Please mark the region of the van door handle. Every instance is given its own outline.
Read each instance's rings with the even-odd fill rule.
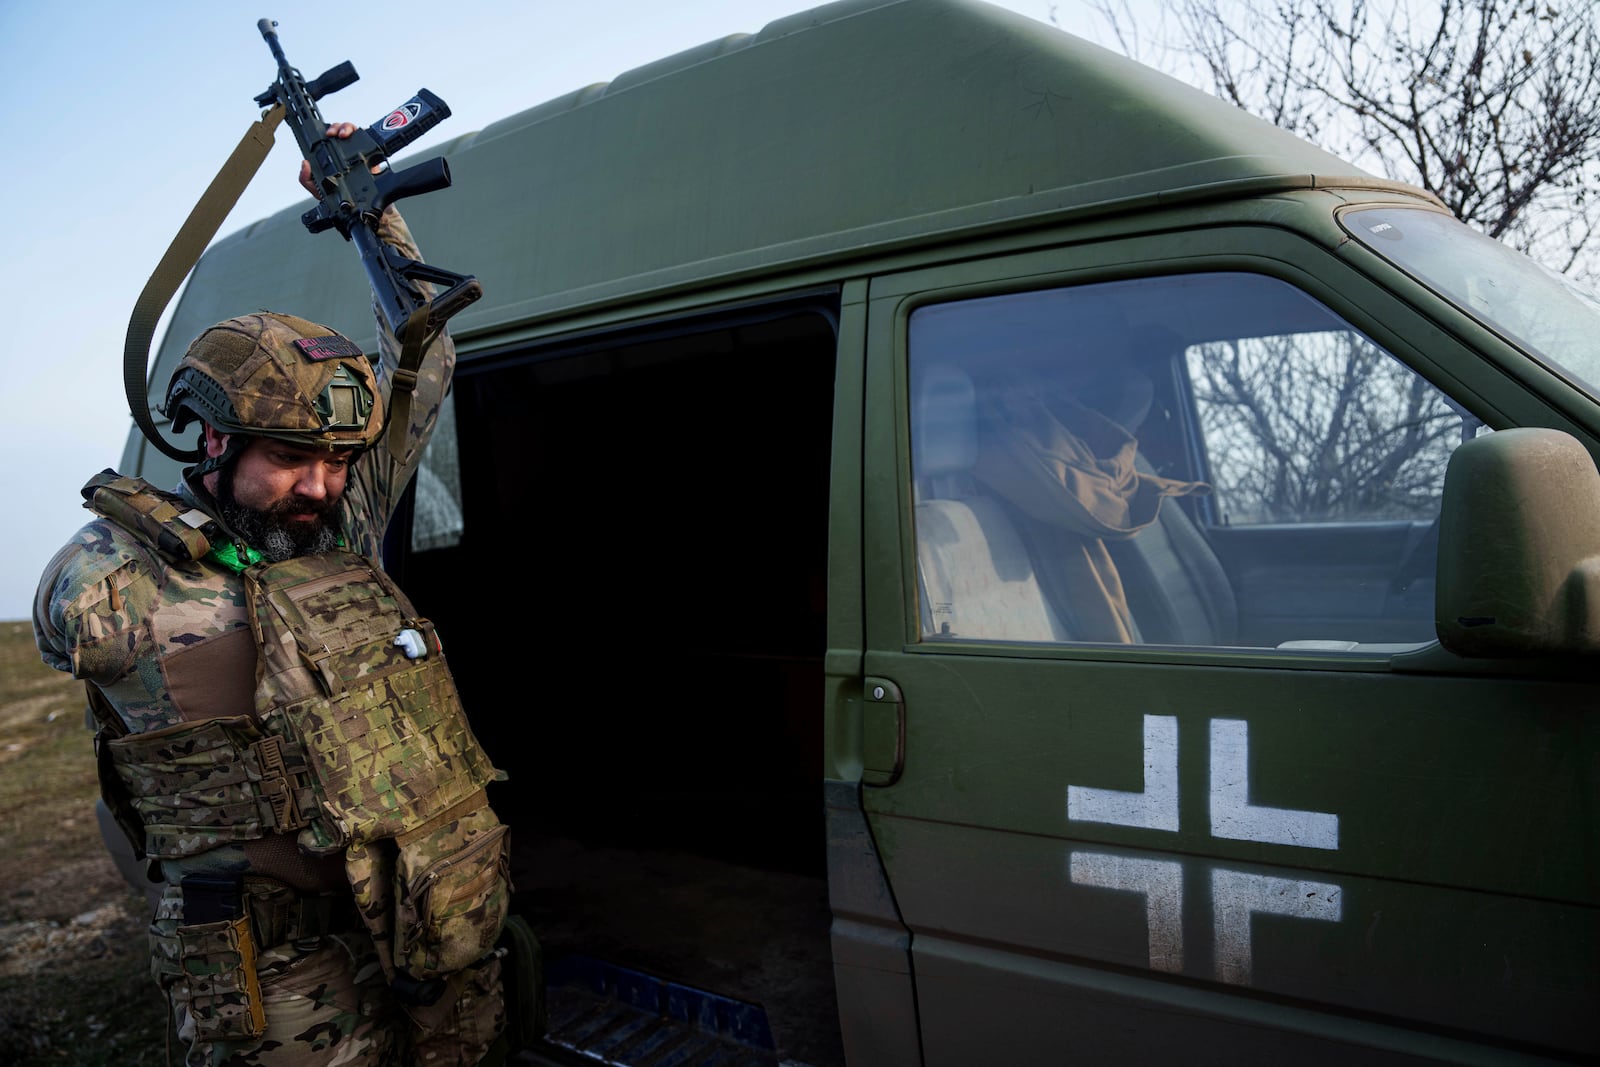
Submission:
[[[865,677],[862,704],[862,781],[865,786],[889,786],[899,779],[903,768],[905,745],[905,721],[903,696],[898,686],[888,679]]]

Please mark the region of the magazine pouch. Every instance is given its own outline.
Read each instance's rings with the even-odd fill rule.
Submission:
[[[262,1036],[267,1028],[257,971],[256,948],[252,937],[248,911],[204,922],[190,922],[188,917],[201,893],[175,886],[167,888],[151,925],[152,971],[159,984],[183,1007],[193,1024],[196,1041],[206,1042],[250,1040]]]

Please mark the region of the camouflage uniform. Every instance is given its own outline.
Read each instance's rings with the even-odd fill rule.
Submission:
[[[168,887],[152,923],[153,971],[160,977],[184,908],[179,884],[188,876],[216,874],[242,880],[250,895],[266,1034],[258,1040],[192,1042],[188,1064],[475,1064],[505,1024],[494,960],[458,977],[453,1011],[448,996],[420,1022],[408,1016],[391,994],[373,939],[356,916],[343,855],[311,856],[297,847],[295,834],[272,831],[243,842],[210,840],[196,853],[160,861]],[[141,734],[217,717],[254,715],[257,655],[242,576],[208,557],[185,565],[164,559],[117,524],[101,519],[89,523],[49,562],[39,586],[34,612],[36,638],[45,662],[88,682],[103,695],[132,734]],[[402,454],[391,454],[388,432],[352,464],[337,515],[347,550],[376,560],[388,521],[427,444],[453,372],[456,353],[447,334],[433,344],[421,364]],[[400,346],[379,315],[381,366],[375,369],[385,411]],[[409,258],[420,258],[405,224],[391,207],[380,222],[379,236]],[[219,507],[191,470],[178,491],[184,503],[217,518]],[[337,918],[310,932],[296,925],[295,900],[313,900]],[[180,1037],[189,1038],[194,1018],[179,1004],[176,1014]]]

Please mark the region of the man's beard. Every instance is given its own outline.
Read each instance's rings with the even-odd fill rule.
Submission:
[[[234,493],[235,464],[228,464],[221,470],[218,485],[218,502],[222,517],[232,531],[261,553],[268,561],[279,562],[299,556],[327,552],[339,547],[339,534],[333,518],[337,500],[314,501],[294,494],[265,509],[256,509],[240,503]],[[293,514],[315,514],[312,521],[292,520],[286,517]]]

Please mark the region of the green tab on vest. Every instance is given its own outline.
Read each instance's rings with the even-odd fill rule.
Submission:
[[[235,573],[240,573],[250,566],[260,562],[265,558],[259,551],[246,544],[229,541],[222,541],[211,548],[207,557]],[[238,550],[243,548],[243,554]]]

